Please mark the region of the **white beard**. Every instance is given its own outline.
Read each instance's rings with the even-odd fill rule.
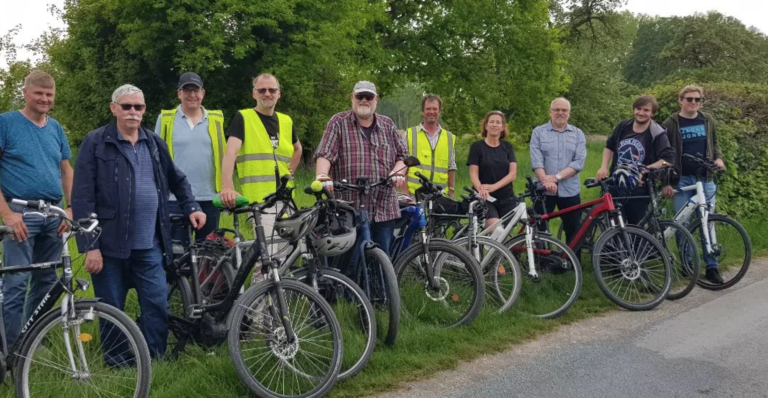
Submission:
[[[374,111],[373,107],[369,105],[370,106],[358,106],[356,110],[355,111],[356,115],[361,118],[366,119],[371,116],[374,112]]]

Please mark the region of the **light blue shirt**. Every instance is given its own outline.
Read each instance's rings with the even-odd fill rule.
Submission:
[[[530,148],[531,166],[534,171],[542,167],[547,175],[554,175],[568,167],[573,168],[578,173],[570,178],[561,180],[558,184],[557,196],[562,197],[572,197],[580,194],[580,183],[579,172],[584,168],[587,152],[585,134],[578,128],[568,123],[563,131],[558,131],[549,123],[536,127],[533,131],[530,142]]]
[[[215,168],[213,162],[213,150],[210,136],[208,132],[209,122],[207,112],[203,107],[203,118],[192,127],[190,125],[191,120],[183,112],[181,106],[178,106],[173,125],[173,145],[174,163],[186,176],[191,186],[193,195],[197,201],[211,201],[217,194],[215,190]],[[158,116],[154,133],[161,135],[161,116]],[[171,201],[177,200],[171,193],[169,197]]]

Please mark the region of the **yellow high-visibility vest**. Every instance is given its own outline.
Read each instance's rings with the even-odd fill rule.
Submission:
[[[214,186],[217,193],[221,191],[222,182],[221,177],[221,164],[223,159],[223,155],[226,150],[226,140],[224,135],[223,126],[224,119],[223,114],[220,110],[206,110],[208,119],[208,131],[211,141],[213,155],[214,175]],[[178,108],[171,110],[162,110],[161,115],[161,126],[160,137],[166,142],[171,158],[174,159],[173,134],[173,126]]]
[[[409,128],[406,134],[406,138],[410,155],[418,158],[420,162],[419,166],[410,167],[408,173],[407,180],[409,191],[413,194],[421,185],[418,178],[415,173],[418,171],[434,183],[442,185],[447,188],[449,165],[450,150],[455,147],[452,133],[442,128],[435,149],[432,149],[431,145],[427,136],[428,133],[422,130],[418,126]]]
[[[287,115],[277,112],[279,127],[278,139],[274,146],[264,125],[255,110],[251,108],[238,111],[242,114],[244,121],[244,133],[245,139],[239,151],[236,163],[238,175],[241,187],[241,194],[245,196],[252,202],[262,202],[265,196],[275,192],[279,182],[279,177],[290,173],[289,165],[294,152],[294,145],[292,141],[292,119]],[[293,187],[293,181],[289,181],[289,186]]]

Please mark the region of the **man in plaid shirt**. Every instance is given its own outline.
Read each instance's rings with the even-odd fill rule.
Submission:
[[[328,184],[330,179],[339,180],[345,179],[350,183],[357,183],[358,178],[365,177],[374,183],[393,174],[394,185],[380,185],[371,189],[366,199],[361,205],[370,212],[372,238],[388,255],[393,236],[395,220],[400,217],[396,189],[403,185],[405,180],[404,159],[408,153],[406,141],[398,132],[394,123],[390,118],[375,113],[378,97],[374,83],[363,81],[356,84],[351,95],[352,109],[335,115],[328,122],[322,139],[315,153],[317,179],[324,182],[329,190],[333,186]],[[339,192],[340,199],[351,201],[358,201],[358,194],[350,192]]]

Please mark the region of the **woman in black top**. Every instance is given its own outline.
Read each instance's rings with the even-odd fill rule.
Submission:
[[[482,198],[487,199],[488,211],[486,221],[486,227],[498,221],[500,217],[513,210],[517,203],[512,184],[516,177],[517,163],[512,145],[504,140],[508,133],[504,114],[498,110],[487,113],[481,126],[482,135],[484,139],[473,143],[470,148],[467,163],[469,167],[470,178],[474,188]]]

